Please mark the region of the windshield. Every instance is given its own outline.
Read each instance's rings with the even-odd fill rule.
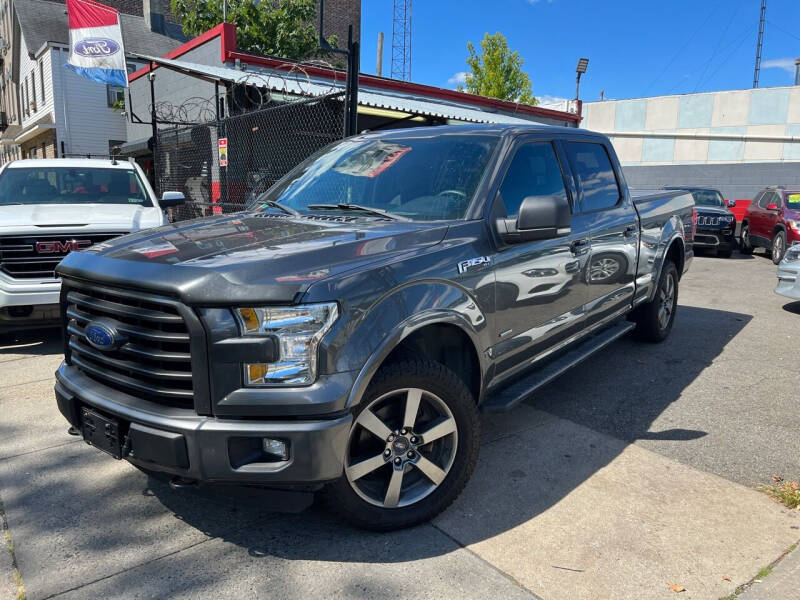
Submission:
[[[724,199],[719,192],[710,190],[700,190],[692,192],[696,206],[707,206],[724,208],[725,204]]]
[[[131,204],[148,207],[152,205],[135,172],[127,169],[56,167],[8,167],[0,177],[0,205],[17,204],[79,204],[89,203],[112,204]]]
[[[336,208],[340,204],[359,205],[360,209],[346,211],[348,215],[380,216],[381,211],[397,217],[415,220],[447,220],[463,218],[488,164],[498,138],[488,134],[458,133],[416,135],[411,131],[406,136],[347,140],[301,165],[257,200],[251,208],[263,210],[275,209],[266,203],[274,202],[300,213],[334,210],[344,213],[347,208]]]

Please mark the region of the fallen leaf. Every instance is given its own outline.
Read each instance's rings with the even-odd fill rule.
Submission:
[[[686,591],[684,587],[680,585],[672,583],[667,583],[668,587],[674,592],[678,593]]]
[[[776,483],[783,481],[783,478],[779,476],[772,476],[772,480]]]
[[[724,575],[722,577],[722,580],[730,582],[731,580],[730,576]]]

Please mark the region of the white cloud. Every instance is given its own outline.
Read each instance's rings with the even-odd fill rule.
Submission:
[[[539,101],[539,105],[543,105],[558,104],[570,100],[567,98],[562,97],[547,95],[537,96],[537,100]]]
[[[778,59],[772,59],[764,61],[761,63],[762,68],[779,68],[784,70],[792,74],[796,73],[795,72],[795,58],[780,58]]]
[[[467,72],[457,72],[447,80],[450,85],[456,85],[460,84],[462,85],[466,82]]]

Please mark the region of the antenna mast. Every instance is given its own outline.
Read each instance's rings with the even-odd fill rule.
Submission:
[[[412,0],[394,0],[393,11],[392,40],[391,78],[409,82],[411,78],[411,28]]]
[[[754,73],[753,88],[757,88],[759,83],[760,68],[761,64],[765,19],[766,7],[766,0],[762,0],[761,3],[759,27],[758,39]]]

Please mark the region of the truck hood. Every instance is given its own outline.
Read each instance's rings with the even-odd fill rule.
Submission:
[[[43,204],[21,205],[0,205],[0,230],[8,228],[20,229],[25,228],[29,230],[37,226],[50,228],[63,227],[84,227],[96,231],[112,230],[117,231],[132,231],[162,225],[161,210],[157,207],[143,207],[138,205],[118,204],[91,204]]]
[[[244,213],[170,225],[95,245],[89,251],[72,253],[59,266],[59,273],[66,275],[158,290],[180,296],[186,303],[211,304],[238,302],[292,302],[313,283],[357,268],[433,245],[441,241],[447,230],[447,225],[366,218],[296,217],[257,213]]]

